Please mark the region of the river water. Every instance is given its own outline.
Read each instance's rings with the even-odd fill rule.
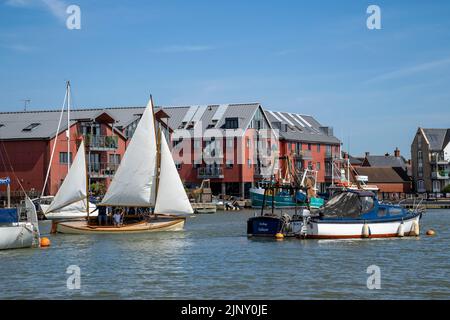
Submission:
[[[92,236],[48,235],[50,224],[46,222],[41,222],[41,229],[51,240],[52,244],[50,248],[0,251],[0,299],[237,299],[450,299],[450,210],[428,210],[421,222],[421,236],[417,238],[403,238],[375,240],[309,240],[287,239],[281,241],[246,238],[246,220],[255,213],[251,209],[246,211],[199,215],[188,219],[185,231],[134,235],[98,235]],[[369,290],[367,286],[367,268],[372,265],[380,267],[381,289]],[[72,275],[65,272],[71,264],[80,267],[80,289],[67,289],[67,279]],[[434,237],[424,236],[425,231],[430,228],[436,229],[437,233]]]

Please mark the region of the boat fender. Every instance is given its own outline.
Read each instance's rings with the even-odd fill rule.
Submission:
[[[432,229],[428,229],[430,230],[427,230],[426,234],[429,236],[434,236],[435,235],[435,231]]]
[[[284,236],[282,233],[277,233],[275,236],[276,239],[279,240],[283,240]]]
[[[413,221],[411,229],[411,235],[414,236],[419,236],[420,233],[419,224],[416,220],[414,221]]]
[[[397,235],[399,237],[404,237],[404,225],[403,221],[402,221],[398,228]]]
[[[364,223],[362,230],[362,237],[365,238],[369,238],[370,236],[370,229],[367,223]]]

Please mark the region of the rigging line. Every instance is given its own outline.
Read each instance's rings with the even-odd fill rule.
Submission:
[[[47,170],[46,176],[41,194],[42,197],[45,191],[45,188],[47,184],[50,172],[51,166],[53,159],[59,133],[65,107],[67,99],[67,89],[66,91],[63,104],[61,111],[58,125],[55,136],[55,140],[53,146],[51,155],[49,163]],[[70,157],[70,154],[68,153],[67,157]]]
[[[25,190],[22,185],[17,175],[16,174],[12,165],[8,154],[5,146],[3,140],[0,140],[1,141],[1,145],[4,151],[7,162],[9,164],[10,170],[12,174],[17,181],[20,187],[25,194],[26,194]],[[6,160],[5,162],[2,155],[2,161],[6,170],[4,171],[8,171],[6,165]],[[0,154],[1,156],[1,152]]]

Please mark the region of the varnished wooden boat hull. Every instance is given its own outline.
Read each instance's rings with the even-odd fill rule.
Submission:
[[[96,226],[89,226],[85,220],[54,222],[57,224],[55,228],[57,233],[72,234],[116,234],[139,233],[170,231],[182,231],[184,228],[185,218],[162,217],[148,222],[147,221],[121,226],[123,227],[105,226],[100,227]]]

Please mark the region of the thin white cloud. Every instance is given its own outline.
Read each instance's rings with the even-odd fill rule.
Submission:
[[[407,76],[418,73],[430,71],[430,70],[445,66],[450,64],[450,56],[449,58],[428,62],[405,68],[400,69],[379,75],[369,80],[365,81],[366,84],[371,83],[384,81]]]
[[[155,52],[166,53],[179,53],[194,52],[198,52],[209,51],[214,49],[214,47],[207,45],[170,45],[172,46],[168,46],[151,50],[151,51]]]
[[[60,0],[6,0],[5,4],[11,6],[15,7],[28,8],[37,7],[41,7],[45,9],[49,12],[55,17],[61,21],[65,21],[67,17],[66,11],[67,5],[64,1]]]
[[[0,47],[10,50],[20,53],[27,53],[35,51],[36,48],[31,46],[20,44],[0,44]]]

